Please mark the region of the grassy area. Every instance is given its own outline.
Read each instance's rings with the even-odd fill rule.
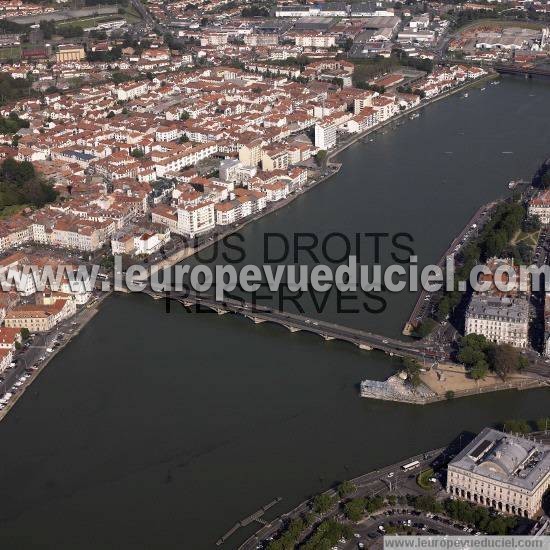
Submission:
[[[453,34],[459,34],[464,31],[473,29],[477,27],[519,27],[533,29],[540,29],[548,25],[544,22],[525,21],[515,20],[493,19],[488,18],[486,19],[481,18],[477,20],[469,22],[458,28],[456,30]]]
[[[99,23],[101,23],[121,19],[126,19],[125,15],[114,14],[110,15],[107,15],[91,17],[87,17],[78,19],[72,19],[61,21],[56,23],[56,27],[59,28],[65,26],[75,27],[79,27],[83,29],[94,27]]]
[[[511,245],[516,245],[522,242],[533,248],[535,247],[537,243],[539,238],[540,230],[538,230],[531,232],[526,232],[519,230],[514,236],[511,241]]]
[[[433,488],[433,484],[428,480],[434,476],[434,472],[431,468],[421,472],[417,477],[416,481],[419,486],[425,490],[429,490]]]
[[[0,208],[0,219],[5,219],[13,215],[14,215],[23,210],[29,206],[28,204],[24,204],[20,205],[13,205]]]
[[[124,8],[124,12],[123,16],[129,24],[130,23],[134,23],[140,21],[142,19],[140,15],[134,8],[132,5],[129,5]]]
[[[366,81],[376,76],[386,73],[400,65],[396,59],[388,58],[383,58],[381,59],[368,59],[362,60],[352,59],[355,67],[353,78],[354,82]]]
[[[14,46],[12,47],[5,47],[0,49],[0,59],[4,60],[17,59],[21,59],[22,50],[20,46]]]

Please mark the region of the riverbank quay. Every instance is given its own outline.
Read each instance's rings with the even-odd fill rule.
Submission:
[[[314,523],[310,528],[310,531],[322,521],[336,513],[342,501],[352,498],[371,497],[389,491],[394,488],[405,483],[410,473],[402,467],[418,460],[418,465],[415,469],[416,473],[428,468],[432,462],[445,460],[448,456],[449,446],[430,450],[348,480],[356,489],[353,493],[340,497],[335,487],[320,493],[336,500],[332,507],[324,514],[318,515]],[[273,537],[289,522],[311,511],[312,498],[308,498],[290,511],[276,518],[262,527],[237,548],[240,550],[255,550],[259,543]]]
[[[195,255],[227,237],[236,233],[251,223],[278,211],[320,184],[330,179],[340,171],[342,165],[334,160],[339,154],[358,141],[389,126],[410,115],[436,102],[461,92],[483,82],[498,78],[498,73],[488,73],[488,74],[459,86],[428,100],[422,101],[419,105],[403,111],[393,117],[362,132],[355,135],[351,138],[342,142],[333,149],[328,152],[326,160],[326,169],[319,168],[320,176],[307,183],[304,187],[283,200],[277,202],[260,212],[234,224],[224,231],[207,235],[204,241],[199,243],[197,247],[187,247],[173,252],[168,256],[157,262],[146,266],[150,275],[181,262]]]
[[[0,385],[3,394],[12,393],[13,395],[0,412],[0,422],[4,419],[18,401],[47,366],[53,358],[62,352],[65,348],[97,314],[101,305],[113,292],[101,293],[93,302],[83,307],[72,317],[65,320],[47,333],[39,333],[35,335],[29,348],[17,355],[17,366],[5,372],[6,379]],[[25,372],[29,376],[22,385],[14,393],[13,389],[14,385]],[[48,354],[47,349],[54,345],[54,341],[60,343]],[[61,340],[59,334],[63,334]],[[41,340],[42,344],[38,345]]]
[[[472,379],[466,388],[459,384],[460,388],[452,384],[445,384],[444,389],[435,389],[423,379],[420,385],[414,389],[397,375],[393,375],[384,381],[370,380],[363,380],[360,385],[360,394],[363,398],[417,405],[427,405],[443,401],[502,391],[516,390],[521,391],[540,388],[550,388],[550,380],[536,375],[528,376],[518,376],[506,381],[498,380],[492,380],[486,383],[476,383]],[[468,381],[465,375],[462,381]]]
[[[504,199],[500,199],[481,206],[468,221],[464,227],[451,243],[442,255],[437,264],[440,267],[444,269],[446,258],[457,253],[469,242],[477,237],[491,216],[494,210]],[[433,295],[424,289],[419,292],[416,303],[406,323],[402,332],[406,336],[412,336],[417,326],[426,318],[429,313]]]
[[[163,269],[169,268],[195,255],[244,228],[248,225],[262,218],[270,215],[285,207],[321,183],[329,179],[338,173],[341,168],[341,164],[337,163],[329,163],[327,166],[327,174],[310,181],[301,189],[286,198],[271,205],[262,211],[234,224],[229,228],[224,231],[209,235],[195,247],[188,247],[174,252],[164,259],[156,263],[149,265],[148,270],[149,276]]]
[[[386,497],[392,495],[395,499],[390,503],[389,499],[382,507],[370,513],[366,511],[364,517],[358,521],[344,520],[363,537],[367,531],[363,528],[374,523],[376,529],[383,516],[393,516],[391,520],[400,519],[401,514],[416,516],[413,521],[421,520],[425,524],[435,519],[437,525],[432,526],[443,528],[442,534],[460,534],[471,533],[464,522],[457,526],[457,520],[450,518],[442,511],[437,519],[425,509],[416,508],[408,501],[408,497],[428,497],[441,501],[449,497],[446,488],[446,466],[473,438],[474,434],[469,432],[460,432],[449,445],[410,457],[399,462],[345,481],[340,485],[321,493],[334,501],[325,513],[315,515],[313,523],[307,527],[296,542],[305,541],[322,522],[328,519],[343,520],[342,507],[345,503],[358,498]],[[293,519],[299,519],[312,512],[313,497],[301,503],[297,507],[266,524],[239,546],[237,550],[254,550],[281,535]],[[550,440],[548,431],[536,431],[525,435],[547,444]],[[433,477],[430,481],[430,487],[424,487],[419,480],[419,475],[430,470]],[[345,484],[353,490],[342,495],[338,493],[338,487]],[[355,547],[358,541],[351,539],[345,548]]]
[[[498,72],[490,72],[488,74],[447,91],[442,94],[421,102],[416,106],[404,110],[398,114],[387,120],[368,129],[363,132],[356,135],[337,146],[328,153],[326,161],[330,161],[342,152],[358,141],[372,134],[377,132],[386,127],[432,104],[485,82],[499,78]]]

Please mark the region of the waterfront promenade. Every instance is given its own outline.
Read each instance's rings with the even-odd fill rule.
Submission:
[[[356,488],[352,498],[360,497],[373,496],[392,489],[394,491],[400,486],[406,483],[410,472],[404,471],[403,466],[417,460],[420,464],[414,469],[415,475],[429,467],[432,462],[437,459],[446,459],[447,447],[441,447],[404,459],[398,462],[364,474],[349,480]],[[289,521],[309,512],[311,507],[311,499],[307,499],[293,509],[261,527],[258,531],[239,546],[239,550],[254,550],[259,542],[273,536]],[[339,495],[333,487],[323,493],[333,498]],[[325,515],[334,514],[334,509]]]
[[[466,240],[470,231],[469,240],[477,236],[485,224],[489,219],[495,207],[500,201],[497,200],[481,206],[470,219],[442,255],[437,265],[443,269],[447,257],[455,255],[466,244]],[[423,289],[419,292],[417,301],[407,321],[403,330],[404,335],[409,336],[413,333],[415,329],[429,313],[432,300],[432,295]],[[473,225],[477,226],[474,231]]]
[[[328,152],[325,171],[319,168],[319,175],[314,179],[310,181],[301,189],[284,199],[271,204],[264,210],[233,224],[226,229],[209,235],[195,247],[185,247],[174,251],[165,258],[153,263],[148,266],[149,274],[170,267],[191,257],[254,222],[262,218],[270,215],[285,207],[318,185],[330,179],[340,171],[341,165],[335,160],[338,155],[354,144],[368,136],[375,133],[432,104],[487,81],[492,80],[498,76],[496,73],[489,73],[482,77],[465,83],[430,99],[421,101],[419,105],[405,110],[385,121],[343,140]]]

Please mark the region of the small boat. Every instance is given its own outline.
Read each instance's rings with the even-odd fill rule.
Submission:
[[[511,151],[503,151],[502,154],[513,154],[513,152]]]
[[[520,181],[515,180],[511,180],[508,184],[508,188],[511,189],[515,188],[520,182]]]
[[[468,98],[468,93],[464,93],[463,97],[466,98]]]
[[[410,115],[410,119],[412,120],[418,118],[420,116],[419,113],[414,113]]]
[[[481,90],[482,92],[486,90],[485,86],[484,88],[481,88]]]

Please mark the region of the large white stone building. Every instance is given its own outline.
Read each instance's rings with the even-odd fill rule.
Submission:
[[[550,190],[547,190],[531,200],[529,204],[528,211],[529,215],[538,217],[542,224],[550,224]]]
[[[447,491],[454,497],[491,508],[503,513],[532,518],[539,512],[545,491],[550,487],[550,446],[526,438],[508,434],[490,428],[486,428],[448,464]]]
[[[498,344],[510,344],[516,347],[525,348],[528,342],[529,302],[523,297],[514,298],[506,296],[497,296],[478,294],[474,294],[466,313],[465,322],[465,334],[479,334],[484,336],[489,340]]]

